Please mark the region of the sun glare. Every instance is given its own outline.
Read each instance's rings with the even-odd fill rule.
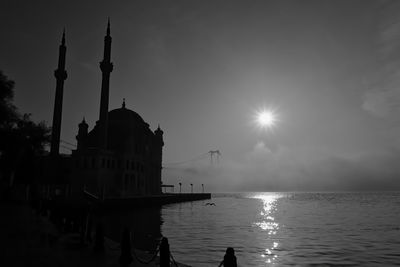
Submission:
[[[277,120],[275,112],[271,110],[263,110],[256,113],[256,121],[259,127],[264,128],[270,128],[274,126]]]

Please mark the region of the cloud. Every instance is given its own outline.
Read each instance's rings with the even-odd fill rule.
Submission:
[[[369,112],[375,116],[381,118],[389,118],[395,115],[400,115],[400,88],[395,87],[391,88],[386,87],[379,90],[377,89],[371,90],[366,92],[364,96],[363,106],[364,110]]]
[[[370,89],[364,93],[362,106],[364,110],[379,118],[392,119],[397,119],[400,114],[400,5],[398,1],[386,1],[382,3],[382,11],[378,33],[377,47],[378,61],[377,70],[370,84]]]

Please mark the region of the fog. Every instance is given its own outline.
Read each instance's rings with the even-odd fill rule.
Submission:
[[[111,76],[110,109],[119,108],[124,97],[128,108],[138,112],[154,131],[159,123],[164,132],[163,168],[163,183],[171,184],[183,183],[183,190],[189,191],[191,182],[199,192],[203,183],[207,191],[373,190],[399,189],[400,109],[400,3],[396,1],[357,1],[304,1],[146,1],[122,1],[115,5],[104,1],[56,3],[45,1],[38,3],[6,1],[0,13],[2,20],[0,31],[9,33],[0,44],[1,69],[16,82],[16,103],[22,112],[31,112],[36,120],[51,122],[55,81],[51,74],[56,66],[58,44],[64,25],[67,33],[67,64],[68,78],[65,84],[63,119],[61,139],[74,144],[78,124],[84,115],[91,129],[98,118],[101,75],[98,65],[102,54],[103,39],[107,17],[111,16],[112,54],[114,70]],[[254,123],[254,111],[264,107],[274,108],[280,120],[270,130],[260,129]],[[219,162],[211,162],[206,153],[211,150],[221,150]],[[199,160],[192,160],[198,155],[207,155]]]

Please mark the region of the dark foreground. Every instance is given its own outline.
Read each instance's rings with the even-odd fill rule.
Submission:
[[[80,245],[80,234],[64,233],[55,227],[46,217],[37,214],[32,209],[25,205],[7,204],[1,203],[0,208],[1,214],[3,215],[0,221],[0,237],[1,247],[0,266],[38,266],[43,267],[50,266],[83,267],[98,266],[103,267],[119,266],[120,249],[119,244],[108,239],[105,239],[105,250],[101,253],[93,251],[93,244]],[[140,260],[149,261],[153,254],[143,251],[135,250],[134,252]],[[134,258],[131,266],[159,266],[159,261],[158,257],[149,264],[141,264]],[[179,263],[178,266],[188,266]]]

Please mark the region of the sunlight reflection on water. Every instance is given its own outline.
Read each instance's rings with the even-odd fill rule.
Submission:
[[[238,260],[239,266],[260,266],[271,265],[279,259],[276,249],[280,247],[279,240],[276,236],[280,228],[280,223],[276,219],[275,214],[278,209],[277,200],[286,195],[277,193],[243,193],[239,194],[221,194],[213,197],[214,206],[205,205],[204,201],[167,206],[162,211],[163,218],[162,233],[170,238],[170,247],[173,248],[174,257],[179,259],[188,264],[195,266],[218,266],[223,257],[228,246],[234,247]]]
[[[254,199],[260,199],[263,203],[263,209],[260,213],[261,217],[253,225],[257,226],[268,233],[269,236],[275,235],[279,229],[279,223],[275,222],[275,218],[272,216],[274,211],[277,209],[277,199],[281,198],[283,195],[278,194],[274,193],[260,193],[253,196]],[[260,255],[266,261],[264,262],[269,264],[274,262],[279,257],[272,251],[278,247],[278,242],[273,242],[272,247],[266,248],[264,253]]]

